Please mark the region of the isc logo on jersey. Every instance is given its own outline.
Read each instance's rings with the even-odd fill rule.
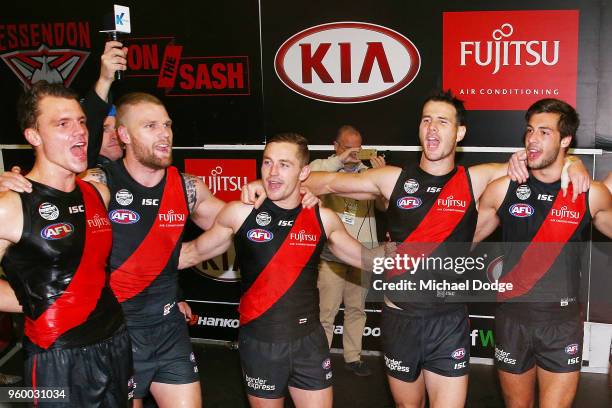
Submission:
[[[534,208],[530,205],[525,203],[517,203],[512,205],[509,209],[510,214],[516,217],[523,218],[531,216],[534,212]]]
[[[40,233],[42,238],[48,240],[57,240],[65,238],[69,236],[73,233],[74,229],[73,225],[69,223],[55,223],[57,224],[52,224],[44,228]]]
[[[117,209],[109,212],[109,217],[112,222],[119,224],[133,224],[139,221],[140,215],[134,211],[126,209]]]
[[[417,208],[421,206],[422,202],[421,198],[415,197],[407,196],[405,197],[399,198],[397,202],[397,207],[402,209],[409,210]]]
[[[272,232],[262,229],[257,228],[259,229],[252,229],[247,232],[247,238],[253,242],[257,242],[258,243],[271,241],[273,239],[273,235]]]

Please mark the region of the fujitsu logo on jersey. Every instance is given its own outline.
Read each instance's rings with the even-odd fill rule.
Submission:
[[[438,206],[444,207],[441,211],[453,211],[464,212],[467,205],[467,202],[464,200],[454,200],[454,196],[450,195],[445,198],[438,198],[437,202]]]
[[[493,39],[485,42],[477,41],[463,41],[460,43],[461,51],[461,60],[460,65],[465,67],[468,63],[472,62],[480,66],[487,66],[491,65],[493,69],[492,73],[497,74],[502,67],[511,65],[516,66],[526,65],[527,66],[534,66],[539,64],[543,64],[547,66],[553,66],[557,64],[559,60],[559,49],[560,41],[546,41],[534,40],[526,41],[506,40],[514,34],[514,27],[509,23],[504,23],[497,29],[493,30],[491,35]]]
[[[218,191],[228,191],[232,192],[241,190],[242,186],[248,183],[246,176],[242,177],[238,176],[222,176],[223,170],[222,166],[218,166],[211,171],[211,175],[207,176],[208,182],[206,183],[214,196]]]
[[[317,242],[319,238],[320,237],[316,234],[310,234],[305,231],[303,229],[298,232],[297,233],[293,232],[290,233],[290,240],[301,242]]]
[[[247,237],[250,241],[259,243],[272,241],[273,237],[273,236],[272,232],[262,229],[256,228],[258,229],[252,229],[247,232]]]
[[[170,210],[166,213],[159,213],[158,216],[159,221],[174,224],[178,223],[183,224],[185,223],[186,218],[185,214],[179,213],[175,213],[174,210]]]
[[[397,200],[397,207],[399,208],[408,210],[417,208],[421,206],[422,202],[421,198],[409,196],[404,196],[406,197],[402,197]]]
[[[554,209],[556,208],[551,209],[551,216],[556,218],[552,218],[552,221],[557,222],[573,223],[577,223],[581,216],[581,213],[578,211],[567,210],[567,206],[563,206],[559,209]]]
[[[73,225],[69,223],[58,223],[47,226],[43,229],[40,234],[43,239],[50,240],[57,240],[65,238],[69,236],[73,233],[74,229]]]
[[[87,223],[89,227],[95,228],[99,228],[105,226],[109,226],[111,225],[109,219],[106,217],[102,217],[98,214],[94,214],[96,215],[91,219],[87,219]]]
[[[534,212],[534,208],[531,205],[523,203],[516,203],[518,204],[513,204],[509,209],[510,214],[516,217],[523,218],[531,216]]]
[[[119,224],[134,224],[140,220],[140,216],[137,212],[127,209],[117,209],[109,212],[109,217],[112,222]]]

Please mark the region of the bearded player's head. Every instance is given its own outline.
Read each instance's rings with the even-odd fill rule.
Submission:
[[[547,168],[555,163],[562,162],[579,126],[579,117],[575,109],[564,101],[550,98],[537,101],[527,110],[525,117],[527,124],[524,137],[524,141],[527,154],[527,161],[528,167],[535,170]]]
[[[117,132],[126,149],[126,158],[133,158],[144,166],[153,169],[164,169],[172,164],[172,122],[162,102],[155,96],[144,93],[131,93],[121,97],[117,103]]]
[[[308,142],[303,136],[293,133],[282,133],[274,136],[268,140],[263,153],[263,158],[261,170],[262,175],[262,179],[267,196],[273,201],[294,200],[300,195],[300,183],[306,179],[310,172],[308,165],[309,159]]]

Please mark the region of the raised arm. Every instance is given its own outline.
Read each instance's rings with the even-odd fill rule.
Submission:
[[[605,185],[600,182],[594,181],[591,186],[589,197],[589,205],[593,221],[593,225],[601,232],[609,238],[612,238],[612,195]]]
[[[224,253],[229,247],[232,241],[232,236],[239,228],[250,212],[252,207],[238,202],[232,202],[225,205],[225,206],[218,215],[213,226],[194,240],[182,244],[179,260],[179,269],[187,268]]]
[[[88,166],[95,166],[96,160],[100,153],[100,149],[102,145],[103,131],[103,124],[111,106],[110,99],[110,89],[115,77],[115,72],[120,70],[122,71],[127,68],[127,48],[117,41],[109,41],[105,43],[104,52],[100,58],[101,62],[100,75],[92,90],[88,92],[82,102],[82,106],[87,118],[87,126],[89,133],[89,138],[87,152],[88,162]]]
[[[511,178],[507,177],[500,178],[489,184],[480,198],[478,213],[478,219],[473,242],[480,242],[491,234],[497,227],[500,221],[497,215],[497,211],[503,202],[508,186]]]

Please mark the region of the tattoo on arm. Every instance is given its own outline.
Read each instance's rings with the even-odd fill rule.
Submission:
[[[187,174],[183,174],[186,189],[186,193],[188,202],[188,207],[191,214],[195,207],[197,200],[197,177],[192,175]]]
[[[87,175],[92,178],[96,181],[103,184],[107,185],[107,179],[105,171],[100,168],[92,168],[88,170]]]

